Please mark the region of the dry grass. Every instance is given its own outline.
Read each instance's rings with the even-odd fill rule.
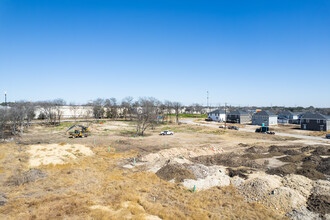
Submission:
[[[166,148],[177,147],[188,147],[209,144],[217,144],[226,149],[232,150],[239,143],[254,143],[262,137],[266,138],[265,142],[274,141],[272,136],[261,136],[230,131],[223,133],[218,133],[219,129],[215,129],[202,126],[176,125],[158,127],[153,131],[148,131],[149,136],[144,138],[136,138],[120,135],[124,127],[120,125],[117,130],[111,127],[111,135],[97,136],[104,132],[102,125],[91,125],[92,134],[89,138],[75,139],[69,139],[60,132],[49,135],[51,129],[40,129],[44,132],[32,132],[21,139],[26,143],[30,142],[34,144],[39,141],[50,143],[65,143],[72,144],[76,143],[83,144],[91,148],[94,153],[94,156],[82,156],[65,164],[38,166],[49,177],[15,187],[4,186],[4,182],[9,178],[29,169],[28,165],[29,159],[27,152],[30,145],[0,144],[0,192],[5,194],[9,198],[8,203],[0,208],[0,219],[126,219],[142,219],[158,217],[164,219],[283,219],[283,213],[256,203],[247,203],[238,193],[234,187],[213,188],[206,190],[193,192],[179,184],[170,183],[162,180],[153,173],[142,171],[138,168],[124,169],[118,165],[129,158],[163,149],[166,142]],[[166,128],[177,131],[176,135],[160,137],[158,133]],[[107,152],[110,144],[112,152]],[[105,126],[109,126],[112,122],[107,122]]]

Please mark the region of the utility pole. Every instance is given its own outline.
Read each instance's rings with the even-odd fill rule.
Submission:
[[[7,92],[5,90],[5,106],[7,106]]]
[[[207,107],[209,107],[209,91],[207,91]]]
[[[227,128],[226,125],[226,102],[225,105],[225,130]]]

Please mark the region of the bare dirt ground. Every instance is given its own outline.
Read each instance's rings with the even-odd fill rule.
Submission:
[[[191,125],[159,125],[153,130],[147,130],[146,137],[134,137],[134,122],[110,121],[102,123],[88,123],[92,132],[88,138],[69,139],[65,131],[74,123],[65,123],[58,127],[50,127],[35,125],[25,134],[13,142],[0,144],[0,219],[287,219],[308,219],[329,218],[330,178],[329,164],[330,148],[322,143],[307,144],[296,139],[213,128]],[[172,136],[158,136],[160,130],[171,130],[176,133]]]
[[[270,126],[270,129],[275,132],[303,135],[309,136],[324,137],[327,135],[325,134],[330,134],[330,132],[320,131],[316,131],[302,130],[300,126],[301,125],[293,124],[284,124],[280,123],[280,124],[272,126]],[[261,126],[255,125],[247,124],[227,123],[227,126],[236,126],[240,128],[245,128],[247,129],[254,130],[260,127]],[[212,121],[210,121],[206,122],[205,120],[201,119],[196,119],[195,122],[202,124],[209,124],[218,125],[216,126],[224,125],[224,123],[220,123]]]

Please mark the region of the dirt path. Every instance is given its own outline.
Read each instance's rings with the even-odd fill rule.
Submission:
[[[277,132],[276,135],[281,136],[298,138],[312,140],[312,141],[316,141],[320,142],[321,140],[323,143],[321,144],[325,144],[324,142],[325,142],[329,143],[325,145],[330,145],[330,140],[327,139],[322,137],[308,136],[306,135],[294,134],[279,132]],[[185,119],[181,121],[183,123],[196,125],[203,126],[218,128],[219,127],[218,125],[210,124],[204,124],[193,122],[197,119]],[[240,127],[239,131],[249,132],[253,132],[254,133],[255,131],[251,129],[241,128]]]

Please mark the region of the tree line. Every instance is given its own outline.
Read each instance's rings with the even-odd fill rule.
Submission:
[[[135,100],[131,97],[126,97],[119,102],[116,98],[110,98],[106,99],[98,98],[82,106],[90,106],[90,111],[84,113],[84,114],[78,111],[80,107],[71,102],[69,105],[74,118],[90,118],[91,116],[97,120],[106,118],[115,120],[119,118],[125,120],[132,120],[136,121],[136,135],[143,135],[147,128],[154,128],[157,124],[165,122],[172,122],[179,123],[179,115],[182,109],[183,105],[179,102],[166,101],[162,102],[152,97],[145,97]],[[20,135],[31,125],[31,121],[36,118],[41,120],[50,125],[59,125],[63,117],[62,106],[68,105],[62,98],[49,101],[44,101],[32,102],[20,101],[12,103],[8,103],[4,106],[0,107],[0,137],[4,140],[6,132],[9,135]],[[203,106],[198,104],[193,104],[192,106],[186,107],[186,111],[191,113],[198,112],[203,113]],[[36,115],[37,109],[39,114]]]

